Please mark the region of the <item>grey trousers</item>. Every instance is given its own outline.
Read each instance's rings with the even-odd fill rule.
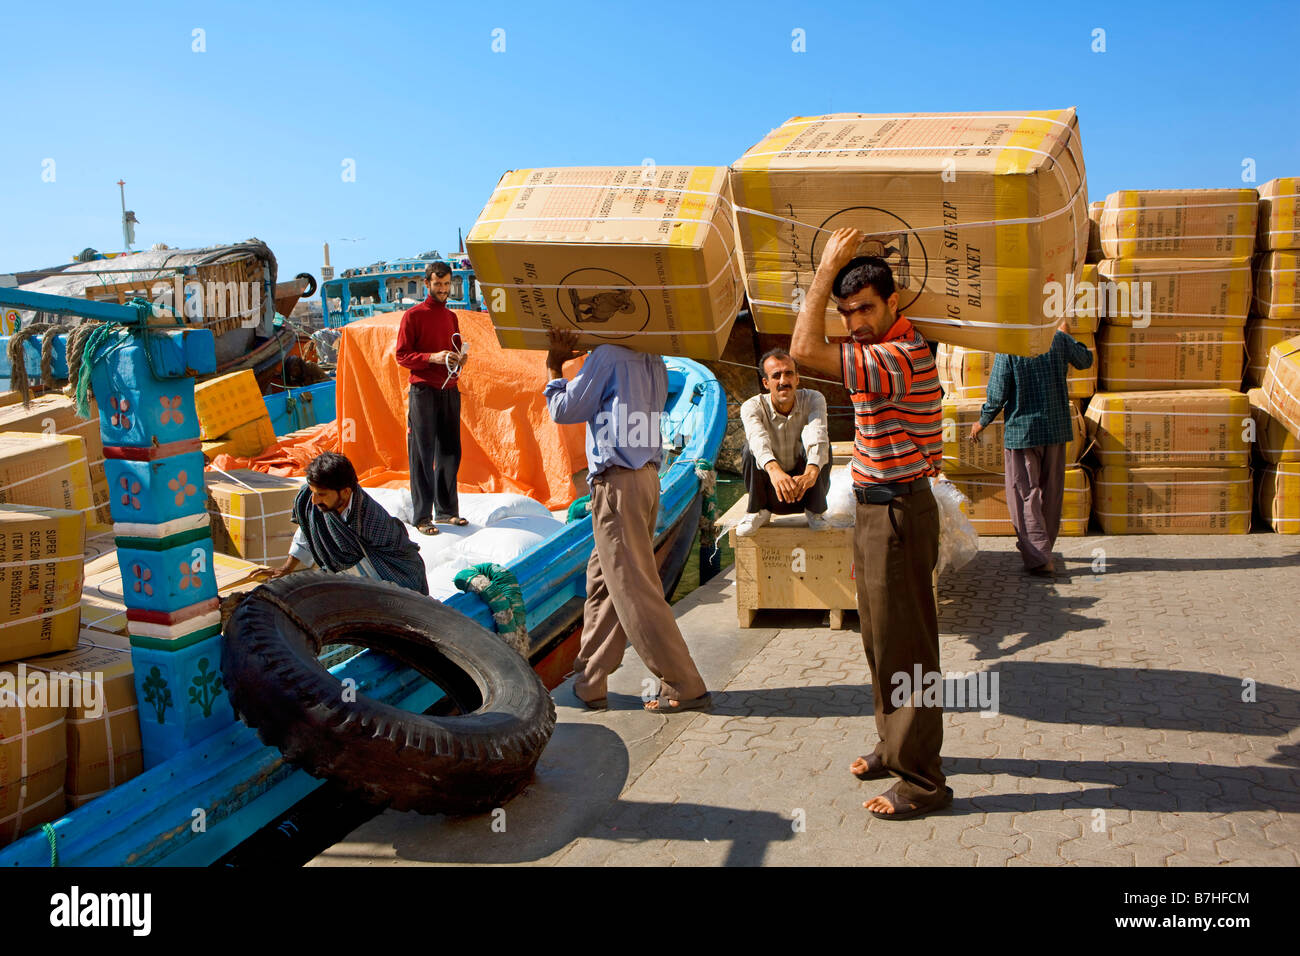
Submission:
[[[1017,537],[1017,544],[1026,568],[1031,569],[1043,566],[1051,560],[1053,547],[1059,531],[1063,500],[1066,444],[1055,444],[1023,449],[1004,449],[1005,486],[1008,509]]]
[[[702,696],[707,691],[664,594],[653,547],[653,536],[659,505],[659,476],[654,464],[639,469],[611,468],[592,480],[592,516],[595,547],[587,565],[587,593],[580,649],[575,664],[575,694],[588,701],[606,697],[608,676],[620,666],[629,641],[650,672],[660,681],[660,694],[684,701]]]

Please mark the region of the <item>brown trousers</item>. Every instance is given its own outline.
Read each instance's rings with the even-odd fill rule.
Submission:
[[[922,706],[921,691],[915,681],[918,666],[922,676],[940,673],[937,612],[931,578],[938,559],[939,513],[933,494],[926,488],[884,504],[857,504],[854,539],[855,573],[863,644],[871,674],[876,726],[880,741],[874,749],[886,768],[901,779],[896,785],[899,797],[923,803],[934,800],[946,784],[940,757],[943,732],[943,706]],[[896,687],[903,687],[895,675],[905,675],[916,696],[900,707],[891,700]]]
[[[1011,520],[1017,536],[1017,545],[1027,569],[1041,567],[1051,560],[1054,544],[1058,535],[1063,501],[1066,445],[1060,443],[1023,449],[1004,449],[1004,462],[1006,497]]]
[[[608,678],[621,664],[628,641],[653,675],[661,681],[660,693],[677,700],[694,699],[707,691],[663,592],[652,542],[659,505],[659,476],[653,464],[636,470],[612,467],[592,480],[592,515],[595,547],[587,565],[587,589],[581,645],[575,665],[575,691],[582,700],[605,698]]]

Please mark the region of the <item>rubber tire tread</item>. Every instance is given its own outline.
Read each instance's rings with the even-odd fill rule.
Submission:
[[[288,761],[316,777],[329,779],[371,804],[426,813],[473,814],[500,806],[526,786],[555,727],[555,704],[537,674],[499,636],[431,598],[389,583],[312,571],[273,580],[250,594],[233,614],[222,641],[222,673],[235,713],[267,743],[280,749]],[[282,600],[323,643],[365,644],[433,678],[457,701],[481,696],[481,705],[469,713],[450,716],[418,715],[357,694],[355,701],[344,701],[343,684],[319,663],[317,642],[278,608],[257,597],[264,589]]]

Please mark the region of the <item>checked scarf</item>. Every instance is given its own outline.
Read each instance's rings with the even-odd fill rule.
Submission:
[[[324,512],[311,504],[311,488],[305,484],[294,501],[293,519],[304,531],[312,556],[319,567],[335,572],[346,570],[368,557],[382,579],[424,594],[428,593],[426,572],[418,548],[410,539],[402,522],[386,512],[360,487],[354,488],[347,522],[332,512]]]

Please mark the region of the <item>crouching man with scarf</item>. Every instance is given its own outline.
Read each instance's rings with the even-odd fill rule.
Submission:
[[[273,577],[280,577],[299,569],[316,566],[329,571],[385,580],[424,594],[428,593],[426,572],[417,547],[410,539],[402,522],[386,512],[358,484],[354,467],[346,456],[327,451],[312,461],[306,471],[307,484],[300,491],[293,505],[292,518],[298,526],[285,564],[273,572]]]

